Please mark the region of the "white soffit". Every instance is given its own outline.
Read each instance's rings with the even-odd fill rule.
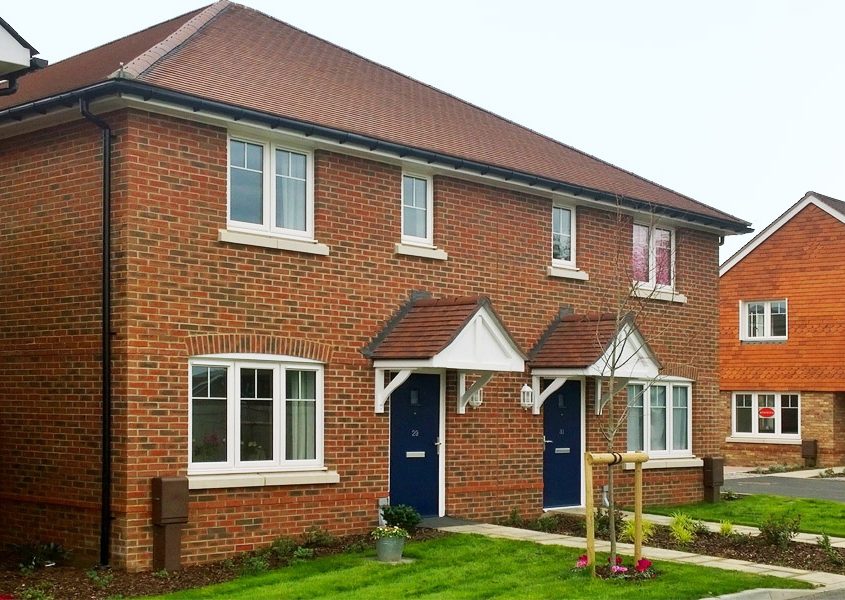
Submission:
[[[811,194],[807,194],[800,200],[764,229],[726,261],[720,268],[719,275],[722,276],[770,237],[811,203],[841,222],[845,224],[845,216]]]
[[[11,34],[4,27],[0,26],[0,78],[5,74],[20,70],[29,66],[31,54],[29,48],[23,45]]]

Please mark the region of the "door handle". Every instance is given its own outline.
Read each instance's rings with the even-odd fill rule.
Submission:
[[[434,443],[438,456],[440,453],[440,448],[443,443],[437,437],[437,439]]]
[[[554,440],[547,439],[544,434],[543,439],[543,443],[546,444],[550,444],[554,443]]]

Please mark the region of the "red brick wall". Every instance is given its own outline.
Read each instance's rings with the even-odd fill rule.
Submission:
[[[396,166],[324,151],[315,152],[316,238],[332,248],[328,257],[217,242],[218,231],[226,225],[226,133],[221,129],[133,111],[111,116],[116,126],[116,272],[121,280],[116,290],[116,400],[115,562],[131,569],[148,568],[151,560],[150,477],[185,473],[187,457],[187,361],[201,336],[212,336],[234,353],[242,336],[259,334],[277,345],[309,343],[328,349],[325,376],[325,464],[340,473],[341,483],[332,485],[192,491],[189,523],[184,533],[185,561],[194,562],[226,556],[317,525],[338,533],[362,530],[374,524],[377,499],[387,495],[388,417],[373,412],[374,371],[360,351],[415,288],[440,296],[486,294],[518,343],[528,351],[564,303],[581,313],[613,307],[630,252],[630,219],[612,212],[578,207],[578,264],[591,276],[588,282],[549,278],[550,200],[442,176],[435,176],[435,243],[450,254],[446,262],[393,254],[400,237],[400,169]],[[454,414],[454,391],[447,398],[447,513],[486,519],[506,516],[513,507],[528,515],[540,511],[542,494],[542,419],[518,408],[517,391],[528,377],[501,374],[485,390],[485,405],[464,415]],[[637,323],[663,362],[673,370],[695,371],[693,451],[700,456],[717,452],[724,423],[716,389],[717,238],[711,235],[680,228],[677,233],[677,288],[690,299],[686,305],[647,300]],[[700,497],[701,470],[647,471],[648,501],[675,501]],[[78,125],[67,128],[68,133],[85,131],[87,146],[74,177],[88,174],[87,221],[64,233],[69,237],[81,228],[96,242],[94,227],[99,196],[97,131]],[[90,353],[87,374],[88,415],[96,414],[97,356]],[[605,450],[588,390],[588,449]],[[90,257],[80,289],[95,288],[98,264]],[[61,405],[71,396],[60,380],[50,379]],[[15,149],[47,138],[34,136],[10,146]],[[22,286],[18,301],[24,306],[34,302]],[[52,324],[63,320],[58,306],[48,314]],[[89,415],[84,423],[94,440],[95,420]],[[69,182],[44,180],[58,189],[75,185]],[[17,176],[3,154],[2,162],[10,177]],[[621,476],[622,498],[631,477]],[[87,457],[88,466],[99,464],[94,454]],[[96,311],[96,298],[90,298],[88,309]],[[33,394],[33,404],[47,393]]]

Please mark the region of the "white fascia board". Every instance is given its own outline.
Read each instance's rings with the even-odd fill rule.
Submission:
[[[845,224],[845,216],[811,194],[807,194],[790,208],[766,227],[744,246],[721,265],[719,273],[721,277],[763,243],[783,226],[810,204],[814,205],[828,214]]]

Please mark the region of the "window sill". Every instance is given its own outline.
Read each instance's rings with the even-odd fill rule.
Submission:
[[[667,290],[644,286],[641,284],[636,284],[631,291],[630,296],[635,297],[683,304],[687,303],[687,297],[684,295],[672,290]]]
[[[683,468],[698,468],[703,466],[703,460],[695,457],[684,457],[682,458],[662,458],[652,459],[642,464],[643,470],[654,469]],[[634,470],[635,464],[629,463],[624,466],[624,470]]]
[[[786,337],[760,338],[740,338],[740,341],[745,344],[785,343],[789,339]]]
[[[335,471],[300,471],[298,472],[289,472],[206,474],[198,474],[188,475],[189,489],[216,489],[229,488],[321,484],[335,484],[340,482],[339,474]]]
[[[236,231],[221,229],[219,233],[218,241],[298,252],[319,255],[329,255],[330,251],[329,246],[313,241],[301,240],[272,236],[249,232]]]
[[[551,277],[587,281],[589,280],[589,275],[584,271],[571,267],[562,267],[554,265],[547,267],[547,276]]]
[[[397,243],[395,246],[395,253],[405,255],[432,259],[437,260],[448,260],[448,255],[444,250],[433,247],[419,246],[405,243]]]
[[[737,436],[735,435],[727,437],[725,441],[731,443],[769,444],[784,445],[801,445],[802,441],[800,437],[791,437],[779,436],[775,437],[755,436]]]

